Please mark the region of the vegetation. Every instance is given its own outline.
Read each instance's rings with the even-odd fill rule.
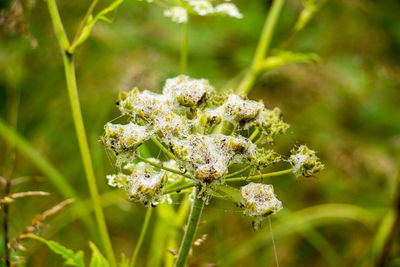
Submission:
[[[378,4],[370,1],[349,2],[333,1],[248,1],[222,2],[204,0],[172,1],[94,1],[90,3],[73,3],[51,0],[44,2],[10,0],[0,4],[1,53],[0,108],[1,182],[5,192],[0,201],[2,216],[2,266],[62,266],[62,257],[69,266],[239,266],[243,265],[256,266],[336,266],[340,264],[355,266],[395,266],[399,265],[398,228],[400,217],[399,156],[398,63],[400,39],[397,0]]]

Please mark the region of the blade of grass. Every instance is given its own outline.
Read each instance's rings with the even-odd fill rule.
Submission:
[[[7,142],[14,142],[15,148],[22,154],[32,162],[50,181],[60,193],[64,198],[72,198],[76,199],[74,206],[78,211],[84,211],[85,209],[78,197],[77,193],[75,191],[69,184],[64,176],[46,159],[39,153],[21,136],[15,131],[7,126],[4,121],[0,118],[0,136]],[[83,216],[82,219],[89,232],[94,239],[98,235],[94,233],[95,226],[92,220],[89,216]]]
[[[350,220],[358,222],[371,229],[375,223],[376,217],[374,214],[360,207],[348,204],[322,204],[291,213],[287,213],[285,216],[275,215],[279,220],[273,224],[274,234],[275,240],[294,233],[305,231],[318,226],[329,225]],[[259,233],[249,240],[242,243],[235,248],[228,250],[218,261],[224,266],[235,266],[236,261],[246,256],[269,243],[270,242],[269,231],[264,231],[263,233]]]

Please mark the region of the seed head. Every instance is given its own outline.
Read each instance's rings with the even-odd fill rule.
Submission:
[[[293,168],[293,173],[298,177],[302,176],[309,177],[320,171],[324,169],[324,165],[320,161],[320,159],[316,156],[316,152],[310,149],[306,145],[302,145],[295,149],[290,150],[292,154],[289,158],[289,161]]]
[[[282,203],[275,197],[273,186],[268,184],[253,183],[249,183],[248,185],[241,187],[241,193],[243,200],[243,205],[245,209],[244,213],[249,216],[254,216],[260,218],[267,216],[271,214],[275,214],[282,209]]]
[[[166,178],[166,173],[163,171],[155,171],[151,165],[146,163],[141,162],[137,164],[128,164],[123,168],[132,172],[129,176],[122,173],[114,175],[108,175],[107,177],[110,186],[121,188],[125,190],[130,198],[130,199],[140,201],[146,205],[151,204],[157,204],[162,194],[162,190],[164,182]]]

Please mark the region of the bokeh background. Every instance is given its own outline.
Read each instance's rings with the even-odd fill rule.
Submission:
[[[272,217],[272,226],[280,266],[373,266],[374,248],[387,230],[394,239],[387,266],[400,266],[399,236],[390,223],[399,211],[393,208],[397,185],[400,151],[400,2],[396,0],[375,1],[367,0],[329,0],[306,27],[286,48],[292,51],[317,53],[323,60],[317,64],[292,64],[261,74],[249,97],[263,100],[268,107],[279,106],[291,127],[289,133],[277,140],[276,149],[286,155],[294,144],[306,144],[317,151],[327,168],[316,177],[297,180],[291,175],[269,179],[285,208],[281,214]],[[77,52],[76,59],[79,93],[99,189],[104,196],[105,212],[109,229],[117,256],[123,253],[130,256],[136,244],[145,212],[141,204],[128,202],[124,194],[107,186],[105,175],[113,172],[113,165],[99,140],[105,123],[119,116],[115,103],[119,90],[128,90],[135,86],[160,92],[165,79],[178,75],[181,27],[163,16],[161,8],[141,1],[127,0],[111,15],[112,24],[100,22],[96,25],[90,38]],[[0,115],[42,155],[58,169],[84,200],[90,198],[81,160],[66,89],[62,61],[45,2],[41,0],[0,1]],[[271,1],[253,0],[236,0],[237,5],[245,16],[240,20],[223,17],[194,18],[190,23],[188,75],[199,78],[206,78],[219,89],[235,85],[234,78],[249,66]],[[189,263],[191,267],[212,264],[220,266],[276,266],[268,222],[259,232],[253,230],[250,218],[244,216],[230,201],[215,199],[205,208],[198,236],[208,234],[206,241],[193,249]],[[50,196],[25,198],[10,204],[10,238],[19,234],[35,215],[53,206],[64,199],[47,178],[31,161],[16,150],[11,192],[38,190],[50,192]],[[66,209],[42,226],[39,235],[57,241],[75,250],[82,249],[88,253],[88,240],[93,239],[73,212]],[[167,219],[159,212],[155,212],[137,266],[160,266],[164,251],[163,239],[168,228]],[[286,39],[302,8],[301,0],[288,0],[283,8],[271,46],[278,47]],[[62,266],[62,260],[36,241],[23,242],[27,250],[18,254],[25,257],[28,266]],[[57,2],[68,35],[72,37],[89,5],[88,1],[61,1]],[[6,176],[10,165],[9,143],[0,138],[0,176]],[[178,209],[180,200],[176,198],[173,207]],[[100,0],[99,8],[109,3]]]

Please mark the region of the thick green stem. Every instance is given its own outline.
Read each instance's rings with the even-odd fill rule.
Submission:
[[[189,20],[182,24],[182,43],[181,47],[180,66],[180,74],[185,74],[187,69],[188,48],[188,28]]]
[[[50,14],[58,41],[60,46],[63,59],[67,86],[72,112],[72,113],[81,154],[93,205],[96,219],[99,229],[101,239],[109,261],[110,261],[111,266],[117,266],[110,239],[108,233],[104,216],[97,187],[88,144],[80,107],[76,79],[75,68],[73,59],[73,55],[67,52],[69,48],[69,42],[62,23],[55,0],[49,0],[47,1]]]
[[[136,246],[131,260],[130,267],[134,267],[138,256],[139,252],[144,240],[145,234],[146,236],[147,231],[150,221],[151,216],[153,209],[154,208],[148,208],[146,212],[146,214],[142,227],[138,242]]]
[[[176,262],[175,267],[183,267],[187,260],[189,252],[193,242],[201,215],[204,204],[204,200],[198,196],[200,189],[196,187],[194,192],[195,194],[188,220],[186,227],[186,230],[184,234],[183,240],[180,247],[178,257]]]
[[[273,34],[276,26],[277,21],[282,9],[285,0],[275,0],[272,5],[265,22],[263,30],[253,58],[252,65],[250,69],[245,76],[239,85],[236,91],[240,93],[248,94],[254,84],[256,78],[259,72],[260,65],[266,56],[268,52]]]

